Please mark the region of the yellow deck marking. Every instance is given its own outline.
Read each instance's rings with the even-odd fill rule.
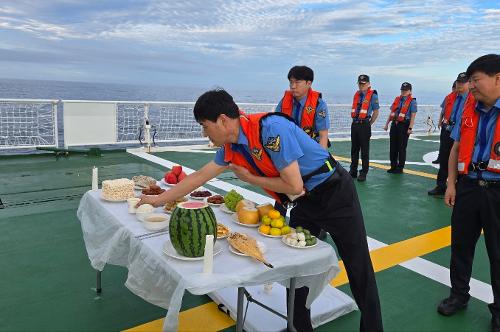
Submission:
[[[374,269],[375,272],[387,269],[394,266],[409,260],[432,252],[448,246],[451,244],[451,227],[448,226],[443,228],[399,242],[371,251],[370,254]],[[344,268],[344,264],[339,260],[339,265],[341,268],[341,272],[332,280],[330,284],[335,287],[348,283],[348,279]]]
[[[198,331],[219,331],[235,325],[235,322],[227,315],[218,310],[216,303],[211,302],[180,312],[179,317],[179,332]],[[157,332],[162,331],[164,317],[135,327],[124,331],[126,332]]]
[[[437,179],[437,175],[429,173],[418,171],[407,169],[405,168],[403,171],[404,173],[409,174],[425,177],[433,179]],[[386,170],[390,169],[390,166],[385,165],[377,163],[370,162],[369,165],[375,168],[383,169]],[[334,156],[335,159],[341,161],[350,162],[351,160],[352,159],[344,157],[338,156]]]

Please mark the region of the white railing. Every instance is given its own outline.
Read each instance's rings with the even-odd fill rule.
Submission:
[[[159,144],[173,142],[198,142],[206,139],[202,138],[201,128],[194,118],[193,113],[194,102],[133,101],[43,100],[13,99],[2,99],[0,103],[0,149],[34,148],[38,146],[59,147],[59,141],[66,147],[96,145],[125,145],[154,143]],[[330,104],[330,137],[349,137],[351,124],[350,112],[351,104]],[[413,131],[423,133],[429,131],[428,118],[436,125],[440,108],[435,105],[420,105]],[[237,103],[246,113],[269,112],[274,110],[276,104],[266,103]],[[380,115],[372,130],[373,135],[387,135],[383,128],[389,113],[389,105],[381,105]],[[59,121],[57,115],[58,105],[63,114]]]

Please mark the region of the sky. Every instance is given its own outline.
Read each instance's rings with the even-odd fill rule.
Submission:
[[[383,98],[397,95],[402,82],[407,81],[413,84],[415,96],[427,97],[447,94],[454,79],[478,56],[500,52],[500,1],[439,0],[423,1],[396,1],[246,0],[240,1],[218,0],[163,1],[151,0],[110,0],[104,1],[82,0],[1,0],[0,5],[0,78],[7,78],[136,84],[156,86],[176,86],[210,88],[216,86],[232,89],[281,92],[288,87],[287,72],[293,65],[307,65],[315,71],[314,89],[324,92],[326,102],[347,101],[356,89],[356,78],[361,73],[370,75],[373,86]]]

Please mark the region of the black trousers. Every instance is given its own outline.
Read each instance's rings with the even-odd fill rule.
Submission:
[[[292,227],[302,226],[310,230],[313,235],[318,235],[321,228],[327,231],[331,236],[345,265],[351,289],[356,302],[361,312],[360,331],[382,331],[383,327],[377,287],[374,273],[369,253],[362,213],[358,197],[352,178],[339,164],[334,174],[325,182],[321,184],[305,196],[299,199],[296,206],[292,209],[290,223]],[[294,317],[294,326],[299,331],[312,331],[310,312],[305,306],[308,288],[304,287],[296,290]]]
[[[350,172],[353,174],[357,174],[358,167],[359,153],[361,149],[362,168],[361,173],[367,174],[369,167],[369,148],[371,133],[371,126],[368,119],[365,121],[360,123],[354,122],[351,125],[351,159]]]
[[[439,169],[436,182],[438,186],[444,189],[446,188],[446,182],[448,175],[448,161],[449,157],[454,141],[450,136],[452,132],[446,130],[444,125],[441,129],[440,137],[439,156]]]
[[[390,156],[391,168],[394,169],[398,168],[403,169],[405,165],[406,157],[406,150],[409,136],[407,132],[409,127],[409,122],[397,122],[393,121],[390,128]]]
[[[469,298],[470,282],[472,266],[476,244],[483,228],[485,242],[490,264],[490,273],[494,299],[494,303],[489,305],[491,313],[495,316],[500,317],[500,186],[487,188],[474,183],[466,178],[462,178],[458,180],[456,198],[452,214],[451,224],[452,228],[450,273],[451,285],[451,294],[466,302]]]

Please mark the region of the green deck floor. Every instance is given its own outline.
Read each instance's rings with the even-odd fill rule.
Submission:
[[[57,159],[50,155],[15,157],[0,157],[0,198],[6,207],[0,210],[0,266],[1,270],[0,307],[0,331],[116,331],[132,327],[165,316],[165,310],[147,303],[125,288],[126,269],[107,265],[103,273],[103,294],[97,297],[95,291],[95,274],[88,261],[76,212],[80,197],[90,188],[91,166],[99,166],[99,180],[145,174],[160,178],[165,171],[162,167],[122,152],[112,152],[99,157],[89,157],[78,155]],[[390,175],[380,169],[371,169],[366,183],[356,183],[363,209],[368,236],[388,244],[414,237],[449,225],[451,210],[444,206],[442,200],[427,196],[426,191],[434,186],[434,180],[413,175]],[[485,303],[472,299],[468,309],[454,317],[446,318],[437,314],[435,308],[440,299],[447,295],[448,287],[401,267],[397,266],[377,273],[385,327],[387,331],[488,331],[490,316]],[[180,164],[196,169],[213,158],[212,154],[177,152],[164,152],[156,155]],[[358,331],[359,312],[354,312],[322,326],[317,331]],[[489,268],[482,238],[477,246],[473,278],[489,283]],[[409,141],[408,160],[421,162],[423,154],[437,149],[437,142]],[[388,159],[388,140],[372,140],[371,159],[382,160]],[[432,262],[448,267],[449,247],[422,257]],[[210,300],[205,296],[194,296],[186,294],[183,301],[183,310],[205,303]],[[350,142],[333,142],[333,154],[348,157],[350,153]],[[222,173],[221,180],[251,189],[255,189],[234,178],[233,173]],[[412,169],[436,174],[437,169],[427,166],[407,165]],[[339,288],[349,294],[348,284]]]

